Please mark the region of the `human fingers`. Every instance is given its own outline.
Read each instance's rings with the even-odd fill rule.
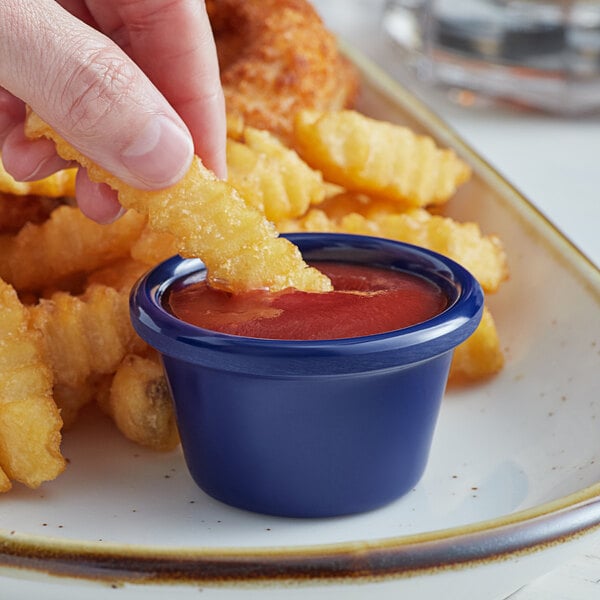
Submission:
[[[196,152],[207,166],[222,178],[226,176],[225,142],[226,136],[225,106],[215,45],[204,2],[196,0],[88,0],[87,5],[99,27],[126,51],[156,85],[186,123],[193,137]]]
[[[171,185],[184,175],[192,159],[193,145],[189,131],[175,111],[139,68],[110,40],[74,17],[52,0],[5,0],[0,5],[0,82],[9,92],[25,101],[69,142],[100,165],[134,187],[153,189]]]
[[[69,163],[61,158],[56,154],[54,144],[49,140],[43,139],[32,141],[27,139],[24,133],[23,122],[19,121],[12,128],[6,136],[2,145],[2,161],[5,169],[16,181],[32,181],[41,179],[57,171],[68,167]]]
[[[0,87],[0,149],[4,141],[7,136],[16,124],[23,120],[25,113],[25,107],[22,101],[19,100],[7,91]]]
[[[114,221],[123,214],[123,209],[118,201],[117,193],[104,183],[96,183],[91,181],[88,176],[85,168],[79,168],[76,177],[76,185],[78,206],[83,213],[88,217],[99,223],[107,224]]]

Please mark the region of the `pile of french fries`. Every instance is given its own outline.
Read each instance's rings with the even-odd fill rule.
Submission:
[[[54,141],[60,155],[85,167],[93,180],[104,182],[117,190],[126,215],[110,225],[99,225],[86,218],[74,204],[74,170],[65,171],[33,184],[19,184],[0,169],[0,491],[7,491],[15,480],[33,488],[57,476],[66,466],[60,451],[62,430],[76,425],[80,409],[95,401],[131,441],[159,450],[173,449],[179,442],[169,393],[157,355],[134,333],[128,315],[128,295],[133,284],[147,269],[175,253],[203,258],[212,284],[234,292],[257,288],[278,290],[290,287],[319,292],[331,290],[329,279],[305,264],[296,247],[277,234],[286,231],[331,231],[381,236],[417,244],[449,256],[472,271],[487,293],[495,292],[507,276],[506,257],[499,239],[482,233],[476,223],[461,223],[439,214],[439,209],[470,176],[470,168],[451,150],[437,147],[432,139],[349,110],[328,112],[303,111],[297,114],[291,144],[285,145],[270,133],[230,120],[228,131],[228,182],[218,181],[197,158],[183,180],[171,188],[151,192],[132,189],[81,155],[35,115],[30,115],[26,130],[30,137],[48,137]],[[488,308],[477,331],[455,351],[451,378],[483,378],[498,372],[504,363],[498,335]]]

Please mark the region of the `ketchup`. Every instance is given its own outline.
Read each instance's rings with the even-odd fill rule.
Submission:
[[[331,279],[335,291],[323,293],[312,293],[291,289],[276,293],[255,291],[233,294],[212,288],[204,281],[172,289],[166,300],[168,308],[177,318],[200,327],[228,334],[267,339],[310,340],[346,338],[376,334],[407,327],[424,321],[442,312],[447,307],[447,298],[437,286],[424,278],[398,270],[351,264],[320,261],[314,265]]]

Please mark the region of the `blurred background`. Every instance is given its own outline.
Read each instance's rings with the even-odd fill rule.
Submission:
[[[526,196],[596,264],[600,266],[600,86],[598,77],[600,49],[600,2],[553,2],[480,0],[312,0],[329,27],[343,40],[366,55],[409,89],[442,118],[485,159]]]

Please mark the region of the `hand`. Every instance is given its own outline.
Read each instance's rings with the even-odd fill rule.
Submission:
[[[4,167],[16,180],[37,180],[68,165],[55,154],[53,144],[46,140],[27,141],[23,132],[25,102],[70,143],[95,162],[132,186],[144,189],[157,189],[176,183],[187,170],[195,152],[220,178],[226,175],[225,150],[226,125],[224,104],[213,37],[204,4],[201,0],[4,0],[0,4],[0,142]],[[76,180],[77,200],[82,211],[99,222],[110,222],[121,213],[115,193],[103,184],[93,184],[81,168]]]

